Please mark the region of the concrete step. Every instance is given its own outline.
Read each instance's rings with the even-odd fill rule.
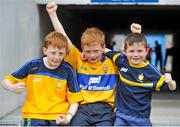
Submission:
[[[180,94],[174,93],[157,93],[153,94],[152,104],[151,119],[153,126],[180,126]],[[21,126],[23,122],[21,121],[23,121],[20,106],[19,108],[10,113],[6,116],[1,119],[0,122],[0,126],[3,125],[14,125]]]

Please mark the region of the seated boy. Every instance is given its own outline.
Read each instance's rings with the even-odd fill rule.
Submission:
[[[47,10],[48,12],[54,27],[56,31],[63,33],[68,39],[69,54],[66,60],[76,69],[77,73],[78,82],[81,90],[82,95],[84,100],[82,101],[76,114],[72,121],[71,125],[76,126],[113,126],[114,122],[114,109],[113,111],[114,101],[115,88],[117,81],[117,69],[114,65],[112,61],[108,58],[102,55],[105,49],[105,36],[103,32],[99,29],[94,27],[88,28],[84,31],[81,37],[81,43],[82,51],[86,57],[86,61],[81,60],[81,52],[75,47],[67,36],[61,24],[56,15],[57,6],[53,1],[47,5]]]

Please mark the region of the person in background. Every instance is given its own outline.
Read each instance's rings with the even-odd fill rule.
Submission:
[[[162,55],[161,46],[156,39],[155,44],[155,51],[156,55],[155,66],[158,67],[158,62],[160,66],[160,71],[163,71],[163,64]]]

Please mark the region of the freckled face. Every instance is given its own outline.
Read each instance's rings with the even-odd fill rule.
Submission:
[[[95,63],[99,62],[105,49],[105,48],[100,45],[102,44],[95,44],[97,43],[90,45],[84,45],[83,48],[83,53],[86,59],[91,63]]]
[[[47,63],[49,67],[55,68],[59,66],[63,60],[66,54],[66,48],[63,48],[59,49],[56,47],[49,46],[48,48],[43,48],[43,51],[47,58]]]

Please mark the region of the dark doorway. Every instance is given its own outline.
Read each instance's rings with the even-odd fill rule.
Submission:
[[[180,62],[178,59],[178,54],[180,54],[180,20],[178,17],[180,14],[180,6],[175,6],[143,5],[62,5],[58,7],[58,17],[60,18],[63,25],[68,35],[76,46],[80,48],[80,38],[81,34],[86,28],[90,26],[94,26],[98,27],[106,33],[106,39],[107,47],[110,47],[110,39],[112,38],[112,34],[117,33],[121,33],[126,34],[130,32],[129,28],[130,24],[134,22],[142,25],[143,33],[146,34],[169,34],[169,33],[173,35],[174,44],[174,48],[172,49],[171,54],[173,56],[172,75],[176,81],[178,86],[180,85],[180,66]],[[40,11],[45,16],[41,16],[41,28],[44,29],[43,27],[48,25],[52,31],[53,29],[51,23],[47,14],[43,13],[46,12],[44,5],[38,7]],[[43,22],[48,21],[45,23]],[[43,34],[43,29],[42,32]]]

